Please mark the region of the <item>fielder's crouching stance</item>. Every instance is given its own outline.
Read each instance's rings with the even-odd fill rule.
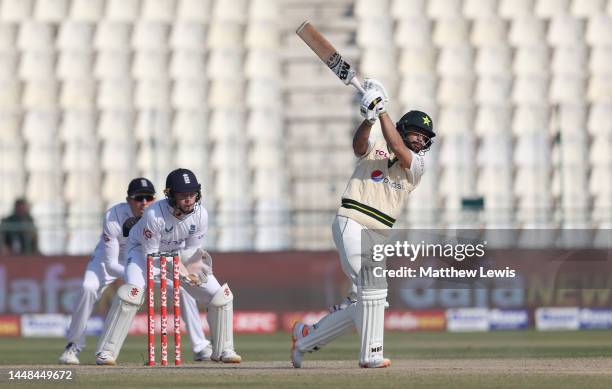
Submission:
[[[105,215],[102,234],[86,270],[81,288],[78,302],[74,310],[67,335],[68,343],[59,359],[59,363],[76,365],[80,364],[79,353],[85,346],[85,336],[87,323],[95,304],[101,297],[105,289],[118,278],[124,276],[124,254],[127,242],[128,233],[137,220],[141,218],[146,207],[154,202],[155,190],[153,184],[147,178],[142,177],[131,180],[128,187],[126,202],[117,204],[110,208]],[[192,297],[185,294],[181,294],[182,315],[188,330],[194,352],[193,356],[195,361],[209,360],[212,350],[210,343],[205,337],[202,327],[196,302]]]
[[[240,363],[242,358],[234,351],[233,338],[233,295],[227,284],[220,285],[212,271],[212,258],[201,248],[208,225],[208,215],[206,209],[200,204],[201,196],[201,187],[192,171],[185,169],[178,169],[171,172],[166,179],[166,199],[158,201],[147,208],[143,216],[130,232],[127,247],[127,262],[125,274],[125,285],[120,287],[106,319],[104,331],[99,340],[95,363],[102,365],[114,365],[136,312],[144,302],[146,278],[146,255],[161,252],[179,252],[181,264],[181,285],[185,291],[199,301],[207,305],[208,311],[207,316],[211,332],[212,360],[227,363]]]
[[[339,253],[343,271],[352,282],[348,298],[342,303],[331,308],[329,313],[316,324],[309,326],[299,322],[294,324],[292,335],[293,346],[291,352],[292,365],[297,368],[301,367],[304,352],[312,352],[356,327],[361,340],[359,366],[366,368],[377,368],[390,366],[390,361],[383,356],[384,325],[384,312],[387,294],[386,282],[373,287],[361,277],[362,257],[369,255],[361,250],[362,233],[371,241],[377,241],[377,230],[390,229],[401,212],[405,200],[418,184],[424,171],[423,155],[430,147],[434,136],[432,119],[421,111],[408,111],[395,126],[386,111],[385,105],[388,101],[386,91],[380,82],[367,78],[364,83],[365,93],[362,97],[360,111],[365,118],[353,137],[353,149],[359,160],[342,197],[342,202],[332,226],[333,238]],[[369,140],[371,127],[380,118],[384,140]]]

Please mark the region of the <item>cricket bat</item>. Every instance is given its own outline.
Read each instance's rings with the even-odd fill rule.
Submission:
[[[331,43],[308,21],[304,21],[296,31],[296,33],[310,48],[332,71],[345,85],[352,85],[362,93],[365,93],[364,89],[356,75],[356,71],[351,66],[348,62],[344,60]]]

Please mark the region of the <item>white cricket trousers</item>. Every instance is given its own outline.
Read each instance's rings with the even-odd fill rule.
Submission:
[[[339,254],[342,270],[352,283],[349,289],[349,296],[352,300],[356,300],[357,288],[359,281],[359,277],[361,266],[362,253],[361,244],[361,232],[368,233],[366,227],[351,219],[344,216],[337,215],[332,225],[332,233],[335,244]]]

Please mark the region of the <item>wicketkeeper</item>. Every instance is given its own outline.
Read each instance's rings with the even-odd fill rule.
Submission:
[[[85,272],[79,295],[79,299],[74,310],[67,335],[68,343],[59,359],[59,364],[66,364],[79,365],[79,352],[85,347],[85,335],[87,322],[96,303],[101,297],[108,286],[124,275],[124,256],[128,233],[131,228],[142,215],[146,207],[153,203],[155,196],[155,189],[150,180],[142,177],[131,180],[128,186],[126,201],[115,205],[106,211],[103,223],[103,231]],[[183,315],[192,343],[194,354],[194,360],[199,361],[210,359],[211,350],[210,342],[205,338],[196,302],[191,296],[186,295],[182,297]]]
[[[115,365],[129,328],[137,311],[144,301],[146,280],[146,259],[148,254],[178,252],[181,263],[181,285],[185,292],[207,306],[207,316],[211,333],[212,349],[211,360],[228,363],[240,363],[242,358],[234,351],[233,336],[233,295],[227,284],[220,285],[212,271],[212,259],[202,248],[204,236],[208,227],[208,214],[201,202],[201,187],[192,171],[185,169],[176,169],[167,176],[165,192],[166,199],[157,201],[147,208],[143,216],[129,233],[126,255],[127,259],[125,278],[126,284],[119,289],[105,323],[104,331],[100,339],[96,356],[96,363],[102,365]]]

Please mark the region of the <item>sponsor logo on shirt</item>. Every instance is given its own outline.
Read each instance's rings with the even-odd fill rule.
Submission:
[[[193,225],[190,225],[188,233],[191,235],[195,233],[196,231],[196,225],[192,224]]]
[[[374,170],[371,174],[371,179],[375,182],[379,182],[383,180],[384,178],[384,174],[382,171],[378,170]]]
[[[160,244],[164,245],[173,246],[179,246],[183,244],[186,240],[186,239],[171,240],[167,240],[161,239],[160,242]]]
[[[143,234],[146,240],[151,239],[152,237],[152,232],[148,229],[146,227],[143,231]]]
[[[380,149],[376,149],[374,154],[375,154],[376,157],[383,157],[380,159],[384,159],[389,158],[389,154],[383,150]]]
[[[399,190],[405,190],[406,188],[400,183],[391,181],[386,177],[385,177],[383,172],[379,170],[374,170],[371,174],[371,180],[377,183],[383,182],[382,183],[390,186],[394,189]]]
[[[170,226],[170,228],[164,228],[165,232],[168,233],[169,233],[173,230],[174,226]]]

